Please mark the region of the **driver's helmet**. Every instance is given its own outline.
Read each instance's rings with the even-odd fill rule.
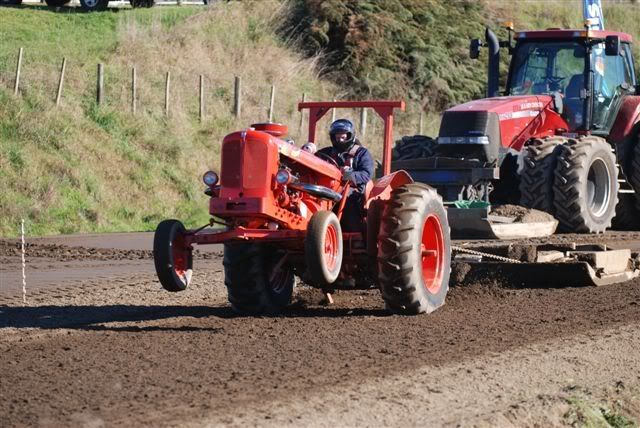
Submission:
[[[355,129],[353,124],[350,120],[346,119],[338,119],[331,124],[329,132],[330,137],[333,147],[342,152],[349,150],[355,142]],[[336,133],[347,133],[347,139],[342,142],[336,140]]]

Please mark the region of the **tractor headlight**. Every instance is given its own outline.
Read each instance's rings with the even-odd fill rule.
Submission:
[[[203,183],[209,187],[213,187],[218,183],[219,179],[219,178],[218,174],[212,171],[207,171],[203,176]]]
[[[277,172],[276,177],[276,182],[279,184],[284,185],[289,184],[292,180],[292,176],[290,172],[286,169],[282,169]]]

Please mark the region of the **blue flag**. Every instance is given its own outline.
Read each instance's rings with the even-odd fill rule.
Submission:
[[[591,23],[589,26],[589,29],[598,30],[604,30],[604,20],[602,10],[601,0],[583,0],[583,13],[585,21],[590,19]]]

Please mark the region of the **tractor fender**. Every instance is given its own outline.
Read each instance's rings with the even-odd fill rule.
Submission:
[[[366,196],[365,204],[365,208],[368,208],[372,200],[389,200],[391,196],[391,193],[394,189],[406,184],[413,183],[414,181],[410,175],[404,170],[399,170],[382,177],[376,181],[370,191]]]
[[[626,96],[623,101],[615,121],[612,127],[609,137],[609,142],[617,145],[625,142],[633,131],[635,126],[640,123],[640,96]]]

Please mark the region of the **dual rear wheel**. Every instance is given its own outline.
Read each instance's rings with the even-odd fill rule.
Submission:
[[[560,137],[554,137],[542,140],[534,140],[533,144],[526,148],[521,176],[521,204],[527,207],[541,210],[554,215],[559,222],[559,230],[566,232],[589,233],[601,233],[611,227],[618,203],[618,169],[615,155],[610,144],[604,139],[592,136],[575,139],[567,139]]]

